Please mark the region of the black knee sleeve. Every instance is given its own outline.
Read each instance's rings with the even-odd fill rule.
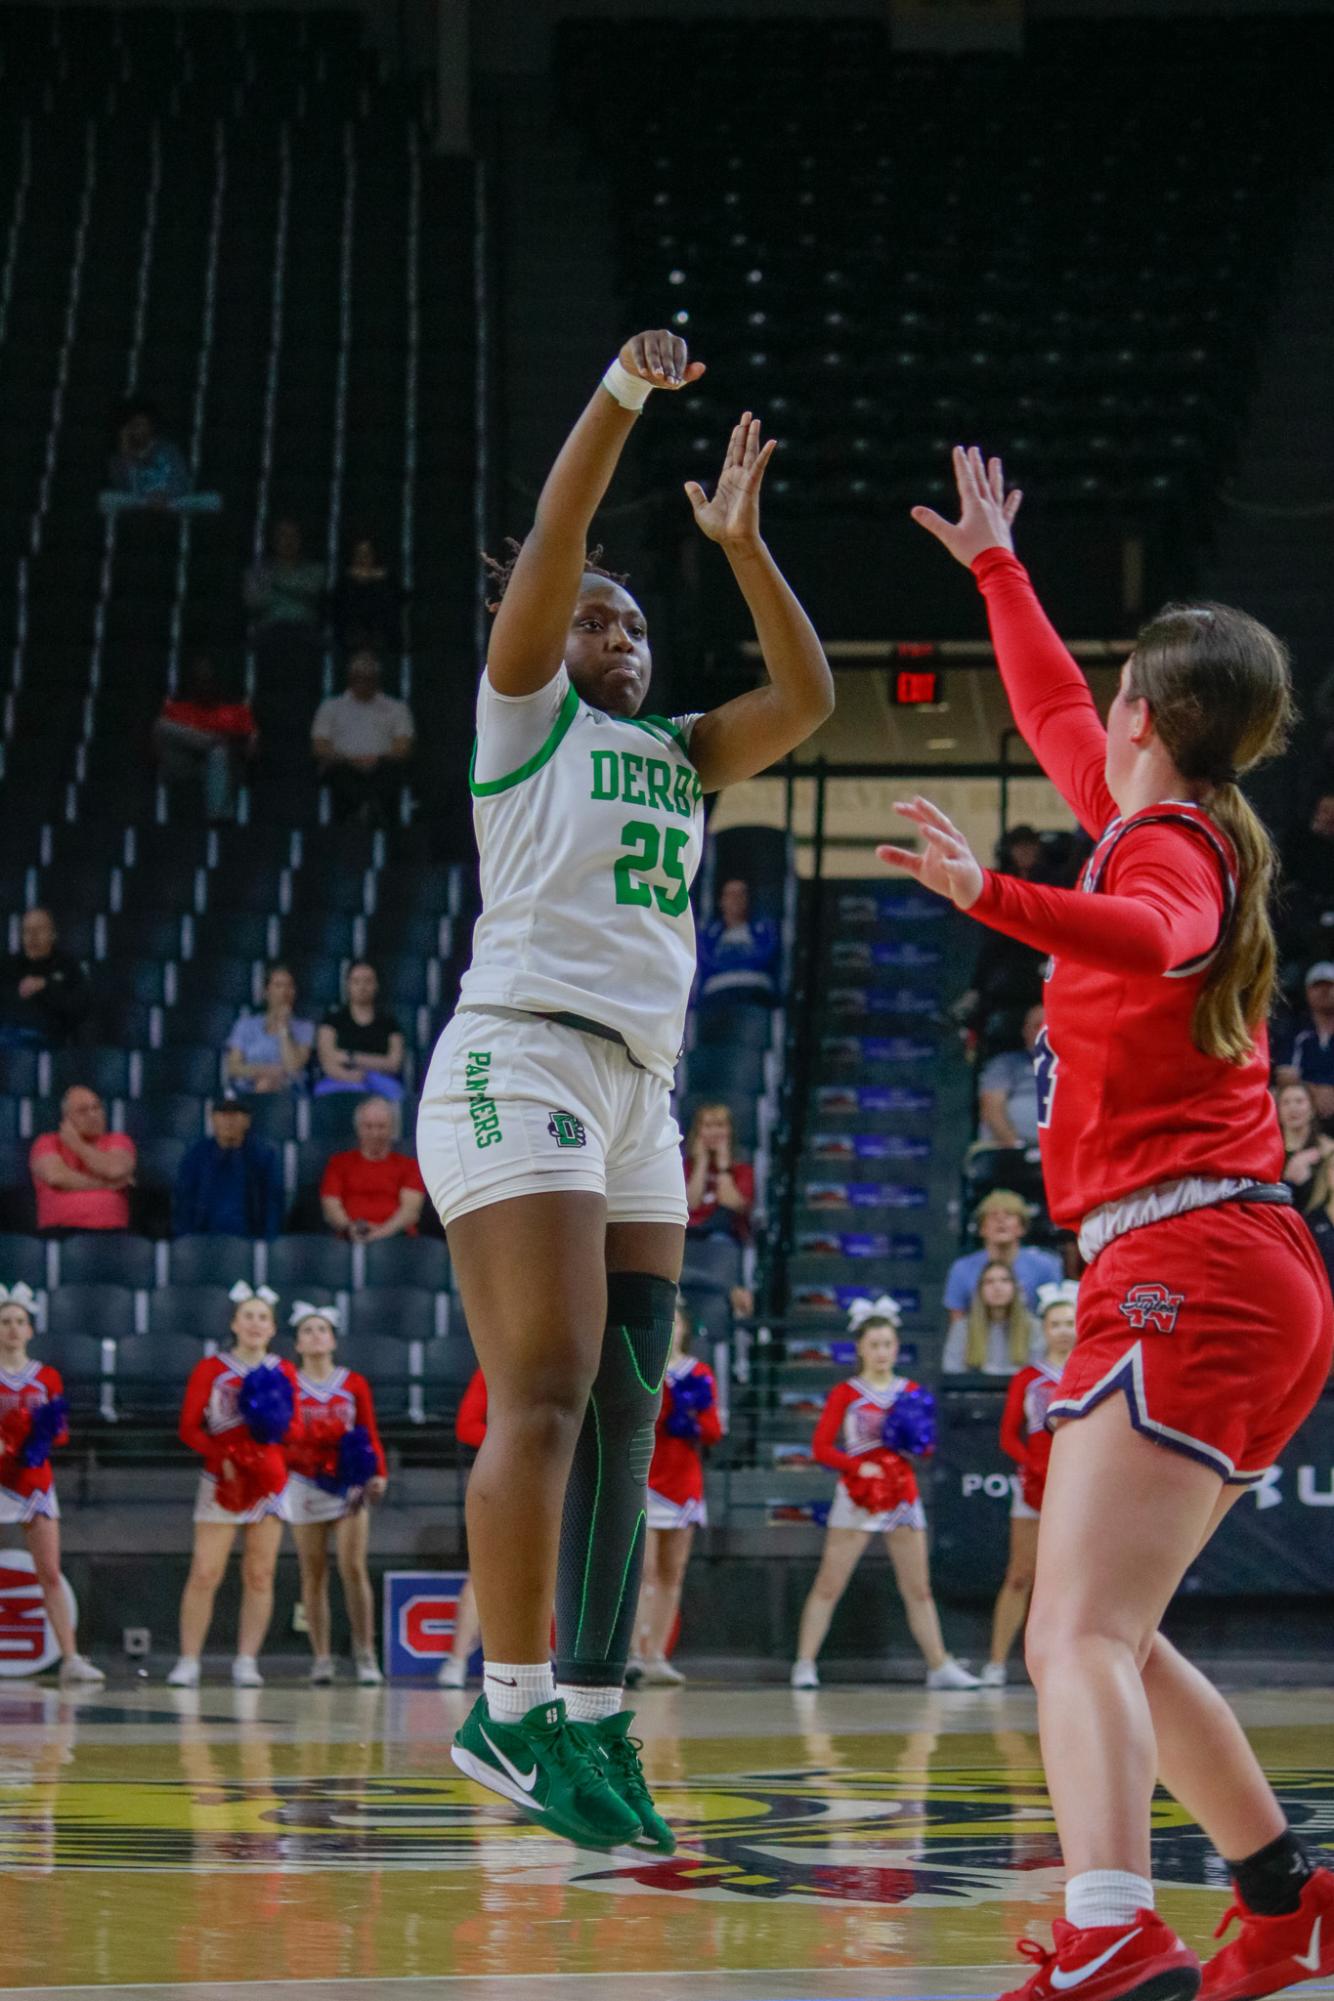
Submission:
[[[647,1481],[678,1292],[674,1283],[647,1273],[615,1273],[608,1276],[608,1319],[601,1359],[567,1485],[559,1551],[556,1606],[558,1680],[575,1686],[620,1686],[628,1658],[643,1562]]]

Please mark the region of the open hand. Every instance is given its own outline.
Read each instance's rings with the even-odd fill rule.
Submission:
[[[987,548],[998,547],[1013,552],[1012,524],[1022,502],[1022,491],[1016,488],[1006,494],[1002,461],[996,456],[985,462],[980,448],[955,446],[951,455],[961,509],[959,522],[951,523],[925,505],[912,508],[912,519],[927,530],[966,568]]]
[[[891,845],[878,846],[876,852],[879,860],[906,872],[934,892],[950,899],[959,909],[968,910],[977,900],[983,888],[983,870],[964,837],[942,811],[919,795],[910,802],[895,802],[895,811],[918,826],[926,843],[921,853]]]
[[[698,380],[706,370],[703,363],[689,360],[687,342],[667,329],[645,331],[630,338],[620,350],[619,361],[629,373],[651,383],[656,388],[678,390]]]
[[[761,421],[746,410],[732,432],[721,473],[712,498],[707,497],[699,482],[689,481],[684,488],[693,510],[696,524],[709,539],[729,547],[760,546],[759,493],[765,471],[778,443],[774,438],[761,446]]]

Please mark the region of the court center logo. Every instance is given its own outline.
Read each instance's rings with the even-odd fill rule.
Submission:
[[[1131,1287],[1118,1309],[1135,1330],[1156,1329],[1165,1333],[1174,1332],[1180,1310],[1185,1302],[1185,1294],[1173,1292],[1163,1285],[1148,1283]]]
[[[558,1148],[584,1148],[588,1142],[584,1124],[571,1112],[560,1110],[552,1110],[549,1116],[547,1128],[549,1134],[553,1137]]]

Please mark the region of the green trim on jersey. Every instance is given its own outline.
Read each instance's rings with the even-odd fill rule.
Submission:
[[[477,741],[475,737],[470,758],[469,781],[470,791],[474,797],[492,796],[512,788],[535,774],[552,758],[573,723],[581,703],[572,684],[568,689],[548,737],[539,749],[523,764],[512,772],[492,781],[478,781],[475,776]]]
[[[617,720],[645,730],[675,746],[689,759],[691,754],[687,736],[670,719],[654,716],[641,717],[618,717]]]

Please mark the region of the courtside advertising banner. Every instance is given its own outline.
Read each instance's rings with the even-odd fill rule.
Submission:
[[[383,1581],[383,1665],[386,1678],[434,1677],[452,1651],[458,1599],[468,1573],[415,1570],[386,1572]]]
[[[11,1678],[35,1675],[57,1664],[61,1651],[47,1615],[32,1556],[26,1549],[0,1549],[0,1676]],[[71,1623],[77,1625],[77,1603],[68,1581],[62,1577],[62,1588]]]

